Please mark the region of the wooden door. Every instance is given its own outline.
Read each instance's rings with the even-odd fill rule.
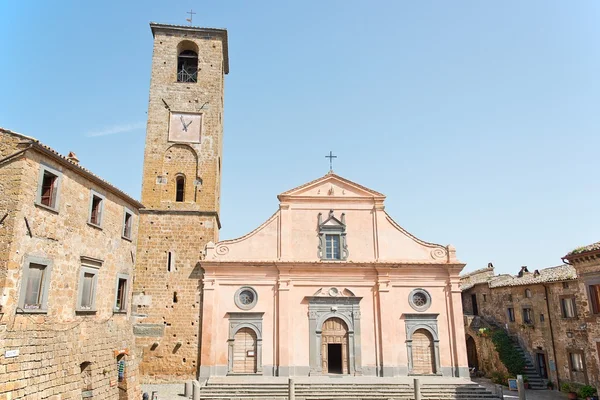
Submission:
[[[242,328],[234,335],[233,356],[233,373],[256,373],[256,334],[251,328]]]
[[[430,333],[424,329],[417,329],[412,336],[412,363],[413,367],[412,374],[431,374],[435,373],[435,360],[433,339]]]
[[[341,374],[349,374],[348,359],[348,330],[344,321],[338,318],[330,318],[324,322],[322,329],[322,333],[321,337],[322,341],[321,346],[322,370],[323,373],[339,373],[339,371],[330,370],[329,365],[339,365],[341,362]],[[341,344],[341,360],[330,360],[329,349],[328,344]]]

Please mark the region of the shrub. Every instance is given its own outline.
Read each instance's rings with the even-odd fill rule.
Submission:
[[[507,384],[507,377],[504,373],[497,371],[493,371],[490,376],[491,381],[496,384],[508,385]]]
[[[580,388],[578,393],[578,397],[583,399],[594,396],[595,392],[596,394],[596,390],[593,386],[587,385],[585,385]]]
[[[570,384],[565,382],[566,383],[562,383],[560,388],[562,392],[563,392],[567,393],[571,391],[571,386]]]
[[[511,375],[519,375],[524,373],[525,361],[514,349],[513,342],[505,331],[501,330],[495,330],[492,335],[492,341],[494,344],[495,348],[499,355],[501,361],[505,366]]]

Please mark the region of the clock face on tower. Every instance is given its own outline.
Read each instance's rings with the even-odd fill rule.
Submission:
[[[173,112],[170,114],[169,135],[169,141],[173,142],[192,143],[200,143],[202,127],[202,114],[184,113]]]

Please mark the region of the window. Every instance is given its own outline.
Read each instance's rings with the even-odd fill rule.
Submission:
[[[181,175],[176,177],[176,202],[182,202],[184,201],[185,191],[185,177]]]
[[[237,307],[244,310],[248,310],[253,308],[256,305],[258,297],[257,293],[255,289],[251,287],[242,287],[237,290],[235,294],[234,301]]]
[[[342,212],[339,219],[334,216],[334,211],[330,209],[328,218],[323,221],[322,213],[318,214],[319,241],[317,255],[322,260],[346,260],[349,255],[346,237],[346,230],[345,213]]]
[[[195,51],[191,50],[184,50],[179,53],[178,59],[177,76],[177,82],[197,82],[198,66],[198,55]]]
[[[562,282],[562,285],[563,289],[568,289],[569,287],[569,282]]]
[[[326,259],[331,259],[340,260],[340,235],[325,235],[326,247]]]
[[[561,305],[561,309],[562,317],[565,318],[575,318],[576,316],[575,302],[573,297],[561,297],[560,301]]]
[[[540,322],[544,322],[545,321],[545,317],[543,313],[541,313],[539,317],[540,321]]]
[[[124,215],[123,228],[123,232],[122,236],[127,239],[131,239],[132,231],[133,214],[130,210],[126,209],[125,208]]]
[[[594,285],[590,285],[588,286],[589,290],[590,302],[591,307],[590,307],[593,314],[600,314],[600,284],[596,284]]]
[[[172,251],[168,251],[167,256],[167,272],[171,272],[173,271],[174,259],[174,255]]]
[[[46,165],[41,164],[38,192],[36,202],[38,204],[58,212],[58,202],[60,182],[62,174],[58,171]]]
[[[486,302],[487,302],[487,295],[485,294],[483,294],[483,301]]]
[[[421,312],[426,311],[431,305],[431,297],[428,291],[422,288],[418,288],[411,291],[409,295],[409,303],[414,310]]]
[[[46,312],[47,308],[48,293],[50,283],[51,261],[34,257],[26,257],[23,273],[23,277],[21,291],[19,301],[19,312]]]
[[[513,296],[512,294],[508,294],[507,299],[510,303],[511,302],[513,301]]]
[[[78,296],[76,311],[85,312],[96,312],[95,303],[97,285],[98,273],[102,263],[101,261],[82,257],[82,264],[80,270]]]
[[[102,221],[104,201],[104,196],[92,190],[91,192],[90,209],[89,223],[98,227],[102,226]]]
[[[570,367],[571,371],[576,372],[580,372],[584,370],[583,363],[583,357],[581,353],[570,352],[569,355],[569,359]]]
[[[530,289],[526,289],[525,292],[525,296],[526,298],[530,298],[532,297],[532,293]]]
[[[523,315],[523,323],[528,324],[533,324],[533,314],[531,309],[529,308],[524,308],[522,309]]]
[[[515,321],[515,317],[514,308],[508,308],[507,310],[508,318],[510,322],[514,322]]]
[[[128,275],[119,274],[117,278],[116,293],[115,297],[114,312],[126,312],[127,301],[128,285]]]

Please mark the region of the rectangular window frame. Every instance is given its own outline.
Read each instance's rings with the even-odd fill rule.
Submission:
[[[130,279],[129,275],[118,273],[117,276],[115,286],[115,293],[113,305],[113,313],[123,314],[127,314],[128,300],[128,294],[130,287]],[[118,298],[119,292],[119,284],[121,280],[125,280],[125,289],[122,303],[121,308],[117,307],[117,301],[120,299]]]
[[[77,313],[95,313],[97,309],[96,303],[99,273],[102,265],[102,261],[86,257],[81,257],[81,263],[78,284],[78,291],[76,308],[75,309]],[[83,281],[85,273],[93,274],[92,283],[92,293],[91,308],[82,308],[83,285]]]
[[[574,295],[564,295],[563,296],[559,296],[561,312],[561,317],[564,319],[572,319],[577,318],[576,300]],[[570,303],[571,307],[571,312],[568,312],[569,308],[567,307],[567,303]]]
[[[102,229],[102,226],[104,218],[104,211],[105,207],[106,197],[92,189],[90,189],[90,195],[88,215],[88,224],[94,227]],[[100,206],[99,214],[100,214],[98,223],[92,222],[93,203],[94,197],[98,197],[101,199]]]
[[[62,178],[62,172],[44,163],[40,163],[40,168],[38,181],[38,185],[35,203],[38,206],[51,211],[58,213],[59,211],[60,197]],[[54,205],[46,205],[42,203],[43,185],[44,176],[46,172],[56,176],[54,192]]]
[[[131,241],[132,239],[133,234],[134,214],[129,208],[125,207],[124,208],[123,217],[122,238]],[[128,214],[130,217],[129,222],[130,220],[129,232],[127,232],[127,218]]]
[[[53,263],[52,260],[44,258],[30,256],[26,256],[23,264],[21,285],[17,313],[47,313],[48,298],[51,279],[51,275]],[[41,300],[39,308],[26,308],[25,302],[26,294],[30,272],[30,264],[44,265],[45,266],[43,279],[41,285],[40,292],[41,290]]]
[[[531,307],[523,307],[522,310],[522,318],[523,324],[531,325],[534,323],[534,319],[533,310]],[[529,314],[529,318],[527,320],[526,318],[526,314]],[[528,312],[525,311],[528,310]]]
[[[342,239],[340,234],[334,233],[325,233],[324,238],[325,243],[324,256],[325,254],[324,260],[329,260],[333,261],[342,260],[342,252],[341,245]],[[333,242],[331,252],[332,257],[328,257],[327,251],[328,237],[336,237],[337,239],[337,252],[338,257],[335,257],[335,250],[333,247]]]
[[[595,276],[591,279],[585,279],[585,286],[589,303],[589,309],[592,316],[600,316],[600,294],[594,288],[600,286],[600,277]]]
[[[509,322],[514,322],[516,321],[514,309],[513,307],[509,307],[508,309],[507,307],[507,313]]]

